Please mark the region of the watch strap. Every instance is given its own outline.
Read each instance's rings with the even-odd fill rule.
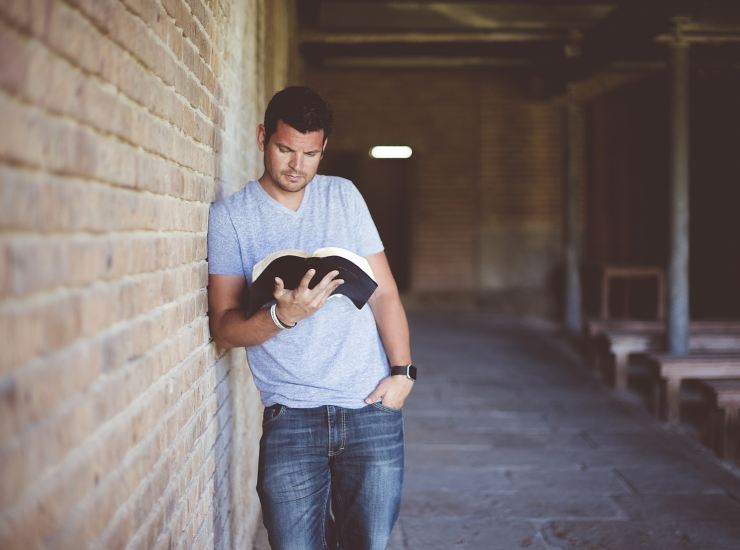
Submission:
[[[392,376],[399,375],[405,376],[412,380],[416,380],[417,376],[417,368],[412,364],[407,365],[399,366],[391,366],[390,371]]]

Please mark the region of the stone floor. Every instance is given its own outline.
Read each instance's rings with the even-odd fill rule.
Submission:
[[[705,550],[740,549],[740,479],[691,438],[658,422],[640,404],[613,394],[581,364],[579,356],[549,324],[496,320],[481,314],[415,314],[411,315],[414,357],[420,368],[420,379],[405,409],[406,448],[406,476],[401,514],[389,550],[510,549],[700,549]]]

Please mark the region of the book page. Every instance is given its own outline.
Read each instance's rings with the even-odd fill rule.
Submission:
[[[314,251],[312,255],[314,257],[339,256],[351,261],[363,270],[373,281],[377,282],[368,261],[365,258],[346,249],[338,247],[324,247]]]
[[[305,251],[298,249],[283,249],[270,254],[254,265],[252,273],[252,282],[256,281],[268,265],[277,258],[290,255],[304,258],[313,257],[321,258],[331,256],[338,256],[347,259],[359,267],[364,272],[375,282],[377,282],[370,266],[365,258],[346,249],[338,247],[325,247],[316,250],[310,254]]]

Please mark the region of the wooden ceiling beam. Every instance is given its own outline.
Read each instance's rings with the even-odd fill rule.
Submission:
[[[681,40],[687,43],[702,44],[727,44],[740,43],[740,34],[720,33],[697,33],[687,32],[681,34]],[[675,41],[676,38],[674,33],[663,33],[655,36],[655,41],[661,43],[669,43]]]
[[[330,0],[322,0],[319,6],[318,24],[324,29],[366,31],[396,29],[432,30],[441,32],[459,29],[463,30],[528,29],[566,29],[587,27],[598,21],[615,8],[614,2],[596,1],[589,3],[551,3],[546,5],[512,0],[506,1],[432,1],[422,2]]]
[[[475,43],[516,42],[548,42],[567,39],[569,33],[562,31],[544,30],[506,30],[502,30],[479,32],[401,32],[363,33],[337,32],[304,31],[299,34],[299,43],[306,44],[338,45],[347,44],[390,44],[394,43],[405,44]]]
[[[381,68],[385,69],[406,68],[422,69],[427,68],[451,69],[462,68],[507,68],[530,67],[531,63],[524,60],[495,58],[489,57],[461,56],[450,57],[426,56],[404,57],[400,56],[386,57],[353,57],[340,57],[328,58],[323,62],[323,66],[333,68]]]

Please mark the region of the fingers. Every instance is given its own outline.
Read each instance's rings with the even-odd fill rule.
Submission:
[[[281,301],[284,310],[286,307],[290,318],[299,321],[311,315],[321,307],[329,297],[345,280],[335,278],[339,275],[339,270],[334,270],[326,274],[314,288],[310,289],[308,285],[317,272],[312,268],[307,271],[302,278],[297,288],[290,290],[285,289],[284,282],[279,277],[275,277],[275,288],[273,294],[274,298]]]
[[[382,399],[386,392],[386,388],[387,386],[386,381],[389,379],[384,378],[373,391],[365,400],[366,403],[371,404],[376,402]]]
[[[334,289],[344,282],[342,279],[337,279],[339,272],[337,269],[328,273],[321,281],[316,288],[321,289],[321,291],[328,289],[326,288]]]
[[[339,270],[333,270],[325,275],[322,279],[312,290],[320,293],[324,291],[326,287],[332,283],[332,282],[339,274]],[[316,270],[312,268],[308,270],[301,280],[297,290],[302,290],[304,291],[309,290],[309,284],[316,273]]]
[[[337,269],[326,274],[320,282],[315,288],[324,289],[331,284],[334,279],[339,275],[339,271]]]
[[[338,275],[338,272],[334,271],[327,275],[318,286],[313,289],[316,294],[312,303],[314,307],[319,308],[325,303],[328,298],[340,285],[344,283],[344,280],[340,279],[328,279],[329,276],[333,274]]]
[[[298,288],[302,290],[308,290],[310,281],[316,273],[316,269],[309,269],[304,275],[299,284]]]
[[[339,286],[344,282],[342,279],[335,279],[339,274],[339,270],[335,270],[328,273],[314,289],[319,291],[319,297],[324,300]]]
[[[313,294],[310,301],[312,306],[313,307],[317,308],[321,306],[332,292],[345,281],[338,279],[334,279],[339,275],[339,270],[333,270],[325,275],[322,279],[311,291]]]
[[[382,380],[369,396],[365,400],[366,403],[371,404],[381,401],[384,406],[396,409],[402,408],[412,388],[413,384],[408,384],[407,378],[396,376],[388,376]]]
[[[378,401],[382,400],[382,395],[376,388],[364,401],[368,404],[372,404]]]

